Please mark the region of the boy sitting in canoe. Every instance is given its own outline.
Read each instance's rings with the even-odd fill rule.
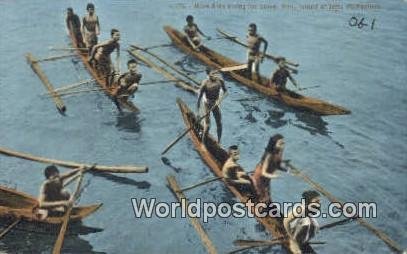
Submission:
[[[229,146],[228,153],[229,157],[224,164],[222,168],[222,171],[224,179],[228,184],[232,185],[237,188],[240,192],[244,193],[248,193],[250,196],[254,194],[252,182],[250,178],[242,168],[237,162],[240,158],[240,153],[239,149],[237,145]]]
[[[283,221],[284,227],[290,239],[290,247],[299,246],[298,250],[299,249],[313,238],[315,237],[319,230],[319,225],[317,221],[314,217],[316,216],[320,209],[320,195],[317,191],[313,190],[309,190],[302,193],[302,197],[305,201],[305,206],[301,206],[304,212],[305,213],[300,215],[295,213],[293,210],[288,215]],[[295,253],[301,253],[301,249],[299,251]]]
[[[134,93],[138,90],[139,83],[143,75],[139,73],[137,68],[138,66],[137,61],[133,59],[130,59],[127,63],[128,71],[120,76],[117,81],[118,86],[116,92],[115,90],[114,96],[129,97],[129,96],[134,97]]]
[[[186,18],[187,24],[184,28],[184,31],[187,36],[186,39],[187,37],[188,42],[193,49],[197,51],[201,50],[199,49],[202,45],[201,39],[199,35],[200,34],[209,40],[212,39],[208,36],[207,36],[201,31],[196,23],[194,23],[194,19],[192,15],[188,15]]]
[[[278,91],[279,90],[281,91],[286,90],[287,79],[289,79],[294,86],[298,87],[297,83],[291,75],[289,70],[286,65],[285,66],[284,60],[279,60],[278,63],[279,68],[273,73],[269,81],[268,86],[271,87],[276,87]],[[297,73],[295,72],[293,71],[293,73]]]
[[[46,179],[43,183],[41,187],[40,192],[38,199],[38,208],[36,214],[40,219],[44,219],[48,216],[62,216],[65,211],[67,206],[71,205],[74,201],[71,197],[70,193],[66,190],[64,188],[68,180],[75,176],[78,172],[85,170],[85,167],[80,167],[63,174],[60,174],[56,166],[50,165],[45,168],[44,173]]]
[[[116,29],[111,29],[111,39],[105,42],[95,45],[92,49],[89,59],[89,64],[96,60],[95,66],[98,74],[106,78],[106,85],[109,87],[112,83],[113,78],[114,74],[112,72],[112,68],[115,73],[120,73],[120,46],[119,42],[120,38],[120,32]],[[116,64],[115,69],[112,64],[110,56],[116,49],[116,53],[117,51],[116,58]]]

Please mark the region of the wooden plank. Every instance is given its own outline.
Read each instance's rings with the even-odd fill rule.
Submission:
[[[247,64],[243,64],[241,65],[232,66],[228,67],[224,67],[220,69],[218,70],[222,72],[227,72],[240,70],[247,69],[248,65]]]
[[[57,160],[41,157],[35,156],[30,154],[14,151],[0,146],[0,153],[5,155],[19,158],[38,162],[57,165],[73,169],[83,166],[88,167],[88,168],[93,166],[93,164],[87,164],[67,161]],[[93,170],[96,171],[106,172],[113,173],[148,173],[148,166],[110,166],[96,165]]]
[[[217,252],[216,248],[215,247],[206,232],[199,220],[198,218],[193,217],[189,217],[191,223],[200,237],[202,242],[205,246],[209,254],[216,254]],[[179,201],[180,203],[183,198],[185,201],[186,207],[188,207],[188,203],[186,197],[180,189],[180,188],[174,176],[167,176],[167,180],[172,191]]]
[[[63,114],[66,112],[66,108],[62,100],[59,95],[55,90],[53,86],[50,82],[45,74],[42,70],[40,66],[37,62],[37,61],[31,53],[27,53],[26,56],[28,62],[33,70],[37,75],[42,82],[43,84],[49,92],[52,97],[57,108],[60,113]]]
[[[151,61],[135,50],[129,50],[128,52],[135,58],[142,62],[157,72],[161,74],[166,78],[173,81],[177,84],[177,86],[187,91],[192,93],[197,94],[199,88],[188,83],[175,77],[175,76],[163,68],[157,65]]]

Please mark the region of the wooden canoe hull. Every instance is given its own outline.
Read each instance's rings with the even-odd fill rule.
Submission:
[[[76,51],[82,60],[83,63],[88,71],[91,75],[102,88],[107,96],[113,100],[113,94],[115,91],[117,87],[117,85],[115,84],[109,88],[106,84],[106,78],[104,77],[99,76],[95,69],[89,64],[88,59],[88,52],[87,50],[83,50],[77,49]],[[131,112],[137,112],[141,111],[134,105],[134,103],[126,99],[122,98],[118,98],[117,100],[120,105],[125,108]],[[69,32],[72,43],[74,48],[79,48],[79,46],[75,38],[74,33],[70,30]]]
[[[38,202],[35,198],[25,193],[17,191],[13,189],[2,186],[0,186],[0,218],[20,218],[25,221],[42,223],[51,224],[58,224],[62,223],[62,217],[54,217],[50,216],[43,220],[39,220],[35,214],[33,213],[33,209],[37,206]],[[70,221],[74,222],[79,221],[83,219],[93,213],[97,211],[103,204],[94,204],[94,205],[74,207],[71,213],[70,217]]]
[[[231,71],[226,74],[238,81],[242,84],[286,105],[300,110],[312,112],[319,115],[337,115],[350,114],[351,111],[343,107],[331,104],[322,100],[305,96],[289,90],[283,91],[279,91],[272,87],[266,87],[265,85],[268,81],[266,77],[261,77],[261,82],[259,83],[249,79],[244,75],[244,71]],[[242,65],[242,64],[224,56],[202,45],[202,50],[198,52],[194,50],[189,46],[184,34],[169,26],[165,26],[164,30],[176,46],[186,53],[193,56],[205,64],[213,68],[219,69],[227,67]]]
[[[222,169],[224,163],[228,157],[227,151],[220,146],[211,135],[208,135],[206,142],[206,146],[203,146],[199,137],[199,128],[195,128],[199,125],[201,130],[203,127],[196,123],[196,117],[194,114],[182,100],[178,98],[177,103],[180,109],[184,121],[187,129],[194,126],[189,133],[192,141],[203,162],[208,165],[208,166],[216,176],[221,177],[223,176]],[[256,218],[274,238],[285,237],[286,233],[283,225],[282,218],[265,217],[265,218],[256,217]],[[246,194],[241,192],[233,186],[229,185],[223,180],[222,180],[228,189],[242,202],[246,202],[250,197]],[[286,250],[290,253],[292,252],[288,243],[283,245]],[[311,246],[307,245],[306,247],[312,250]]]

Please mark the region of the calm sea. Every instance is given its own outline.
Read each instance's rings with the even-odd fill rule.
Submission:
[[[269,40],[269,52],[301,63],[296,79],[301,86],[321,86],[302,91],[306,95],[323,99],[353,110],[351,115],[319,117],[293,110],[263,97],[231,80],[226,80],[230,93],[222,106],[224,132],[222,142],[224,146],[239,144],[241,151],[241,164],[248,170],[252,170],[258,161],[269,137],[278,132],[286,137],[285,157],[341,200],[377,202],[379,218],[367,220],[385,232],[403,247],[407,248],[407,207],[406,168],[407,134],[406,129],[407,81],[407,2],[399,0],[378,2],[380,9],[350,10],[345,7],[358,1],[291,1],[297,9],[282,9],[283,1],[196,1],[201,4],[235,4],[233,8],[196,8],[190,1],[94,1],[101,25],[101,40],[108,39],[111,27],[121,29],[123,50],[133,43],[146,46],[170,43],[162,28],[166,24],[182,29],[187,14],[193,14],[204,33],[216,38],[217,26],[243,38],[249,23],[256,22],[260,33]],[[0,55],[0,146],[52,158],[112,165],[117,164],[149,165],[149,174],[119,175],[86,175],[86,187],[81,197],[81,204],[102,202],[104,207],[84,221],[85,226],[104,229],[100,232],[84,235],[67,235],[63,253],[205,253],[205,248],[187,219],[134,218],[130,198],[155,198],[159,201],[172,202],[176,199],[167,187],[166,176],[174,175],[182,187],[212,176],[211,171],[203,164],[189,139],[184,137],[166,156],[172,167],[162,163],[159,152],[185,128],[175,101],[178,96],[194,107],[197,98],[167,83],[141,87],[133,100],[141,110],[141,114],[118,114],[113,103],[99,91],[66,98],[67,116],[59,116],[51,99],[42,95],[46,90],[26,62],[24,55],[29,52],[40,58],[65,53],[50,51],[48,47],[67,47],[69,40],[66,33],[64,20],[65,8],[71,6],[82,17],[85,12],[85,1],[15,1],[1,0],[0,5]],[[316,239],[327,243],[314,247],[320,253],[390,253],[386,245],[356,222],[323,231]],[[218,251],[224,253],[234,249],[234,239],[266,239],[271,237],[253,219],[215,218],[203,225]],[[43,177],[44,165],[0,155],[0,183],[37,196]],[[0,253],[49,253],[56,239],[55,235],[35,233],[24,227],[18,227],[0,241]],[[59,61],[40,63],[55,88],[90,77],[78,58],[67,58]],[[311,187],[294,177],[284,174],[272,183],[272,196],[277,201],[298,201],[301,192]],[[191,201],[200,198],[204,201],[229,201],[234,198],[220,181],[186,192]],[[153,50],[170,62],[183,62],[183,68],[191,71],[205,69],[202,65],[174,48],[168,47]],[[243,62],[245,57],[245,49],[222,39],[204,42],[211,48]],[[335,11],[308,9],[299,10],[302,4],[330,4],[341,4],[344,9]],[[162,76],[142,65],[143,81],[164,80]],[[276,66],[267,60],[261,67],[262,74],[269,75]],[[352,16],[368,25],[361,28],[348,25]],[[122,50],[122,70],[129,56]],[[198,80],[204,79],[204,72],[192,76]],[[278,246],[266,251],[283,253]],[[321,225],[334,219],[320,219]],[[259,4],[267,4],[266,9],[261,9]]]

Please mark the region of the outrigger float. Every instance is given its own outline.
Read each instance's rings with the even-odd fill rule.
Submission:
[[[0,232],[0,239],[3,237],[20,223],[24,221],[39,227],[47,225],[55,225],[60,226],[59,233],[52,252],[54,254],[59,254],[62,249],[65,233],[68,229],[68,224],[74,222],[78,222],[97,211],[102,205],[101,203],[84,206],[69,206],[63,215],[54,215],[50,214],[44,218],[39,211],[39,204],[37,199],[27,194],[4,186],[0,186],[0,219],[4,220],[13,221],[7,227]],[[111,173],[148,173],[148,166],[107,166],[92,164],[86,164],[68,161],[57,160],[15,151],[4,147],[0,147],[0,154],[12,157],[43,163],[56,165],[72,169],[83,167],[90,169],[94,172]],[[77,180],[76,188],[71,197],[75,200],[81,195],[81,185],[83,177],[83,173],[82,172],[63,183],[66,185],[75,180]]]
[[[27,61],[44,85],[48,92],[45,94],[51,96],[59,112],[64,115],[68,109],[62,99],[63,96],[77,94],[75,93],[80,93],[96,91],[103,91],[116,105],[126,109],[131,112],[135,112],[136,113],[140,111],[127,96],[116,96],[115,93],[117,89],[117,83],[112,84],[111,86],[107,86],[107,82],[108,78],[100,75],[97,72],[88,62],[88,49],[84,48],[80,48],[71,30],[69,30],[70,38],[73,46],[69,48],[58,48],[55,50],[62,50],[75,51],[77,54],[67,54],[48,57],[49,58],[38,59],[30,53],[25,54]],[[42,69],[39,63],[47,61],[51,61],[78,56],[79,56],[87,70],[93,78],[75,83],[70,85],[59,88],[55,88]],[[95,82],[101,87],[97,89],[85,89],[74,91],[68,91],[90,83],[94,83]],[[149,82],[153,84],[158,82]]]

